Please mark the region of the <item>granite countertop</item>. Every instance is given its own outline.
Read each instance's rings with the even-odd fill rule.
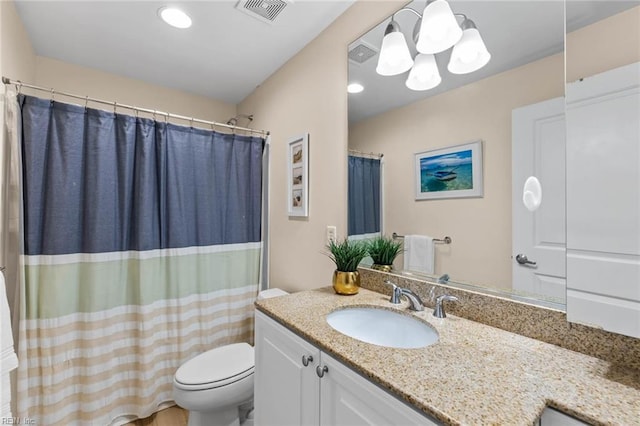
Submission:
[[[425,413],[446,424],[455,425],[533,425],[547,405],[594,425],[640,425],[640,371],[617,368],[608,362],[539,341],[451,315],[441,320],[432,316],[432,309],[427,308],[422,312],[412,312],[407,309],[408,304],[391,305],[385,295],[364,289],[354,296],[337,296],[330,287],[257,301],[257,308],[316,346]],[[340,333],[326,323],[325,316],[334,310],[350,306],[373,306],[402,311],[429,323],[439,333],[439,341],[432,346],[418,349],[394,349],[361,342]]]

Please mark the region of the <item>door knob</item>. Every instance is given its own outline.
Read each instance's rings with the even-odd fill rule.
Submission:
[[[515,259],[516,259],[517,262],[522,265],[527,265],[536,266],[537,264],[537,262],[529,260],[526,255],[522,254],[518,254]]]

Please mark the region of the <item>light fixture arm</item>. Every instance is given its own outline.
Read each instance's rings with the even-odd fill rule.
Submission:
[[[394,20],[395,15],[401,12],[405,11],[409,11],[414,13],[420,19],[422,18],[422,14],[421,14],[417,11],[413,9],[408,7],[404,7],[396,12],[392,15],[392,20]]]
[[[391,20],[385,30],[384,35],[385,36],[390,33],[396,31],[400,31],[399,26],[395,20],[396,13],[405,12],[411,12],[419,18],[417,22],[418,22],[422,19],[422,15],[417,11],[411,8],[407,7],[403,7],[403,8],[397,11],[391,16]],[[414,42],[416,41],[415,30],[414,28]]]

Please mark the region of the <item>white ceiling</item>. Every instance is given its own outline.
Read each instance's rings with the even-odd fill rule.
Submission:
[[[359,82],[365,86],[364,92],[349,95],[349,122],[355,122],[381,113],[467,84],[562,51],[564,47],[565,3],[557,0],[448,0],[454,13],[462,13],[474,21],[492,57],[490,62],[482,69],[468,75],[452,75],[446,69],[450,54],[450,50],[437,54],[436,58],[442,78],[442,83],[434,89],[418,92],[409,89],[404,85],[408,72],[397,76],[385,77],[375,73],[378,55],[361,64],[349,60],[349,82]],[[639,0],[625,1],[603,0],[595,1],[567,0],[567,29],[571,31],[605,17],[640,4]],[[386,19],[349,46],[350,50],[361,41],[378,51],[389,19]],[[400,12],[395,18],[406,37],[413,55],[417,53],[411,37],[417,16],[410,12]],[[422,14],[427,0],[416,0],[407,6]]]
[[[181,1],[117,0],[96,1],[16,0],[16,6],[37,54],[48,57],[206,96],[234,104],[238,103],[321,32],[356,0],[286,0],[289,4],[270,25],[237,10],[238,0]],[[349,118],[351,122],[442,92],[532,61],[562,50],[564,29],[564,3],[558,0],[449,0],[454,12],[465,14],[475,22],[492,56],[490,63],[480,71],[464,76],[453,76],[446,71],[447,52],[437,55],[443,81],[439,87],[426,92],[414,92],[403,86],[406,76],[382,77],[375,73],[376,56],[363,65],[349,64],[349,79],[363,82],[367,87],[363,93],[349,96]],[[621,1],[611,0],[568,0],[567,23],[569,29],[574,29],[633,6],[640,4],[640,0]],[[156,12],[164,5],[177,5],[192,16],[193,26],[185,31],[170,27],[160,20]],[[378,49],[388,19],[360,39]],[[404,12],[395,17],[409,39],[416,18],[413,14]],[[416,0],[409,5],[422,13],[427,0]]]
[[[351,5],[354,0],[289,0],[288,4],[272,23],[265,23],[236,9],[237,0],[195,1],[34,1],[17,0],[16,7],[28,33],[37,55],[48,57],[202,95],[233,104],[239,103],[259,85],[321,32]],[[158,16],[157,10],[166,5],[177,6],[190,15],[193,21],[192,28],[181,30],[166,25]]]

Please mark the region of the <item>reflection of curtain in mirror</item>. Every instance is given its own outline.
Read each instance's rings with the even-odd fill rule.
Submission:
[[[350,155],[348,159],[348,233],[349,237],[366,234],[379,233],[381,230],[380,217],[381,203],[380,205],[381,185],[381,160],[376,158],[366,158]]]

